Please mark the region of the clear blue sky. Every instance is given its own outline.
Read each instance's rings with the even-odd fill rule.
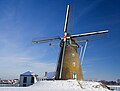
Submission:
[[[104,39],[89,42],[83,64],[84,78],[87,79],[98,79],[115,80],[120,77],[120,35],[120,0],[0,0],[0,78],[7,79],[15,78],[19,78],[19,74],[29,70],[33,71],[39,75],[39,77],[43,75],[45,71],[55,71],[58,57],[59,50],[59,46],[51,47],[46,44],[41,44],[33,45],[31,42],[33,38],[45,37],[54,36],[63,36],[63,29],[67,4],[72,5],[74,10],[73,15],[74,19],[73,30],[69,32],[74,33],[81,33],[100,30],[103,29],[109,29],[109,36]]]

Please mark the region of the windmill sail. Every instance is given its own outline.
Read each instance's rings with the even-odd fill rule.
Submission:
[[[92,32],[80,34],[71,35],[71,38],[81,37],[94,35],[101,34],[108,33],[108,30],[104,30],[102,31]]]
[[[56,81],[58,79],[65,80],[70,79],[74,79],[74,78],[78,80],[83,80],[83,77],[81,65],[77,49],[78,49],[78,46],[74,39],[67,38],[69,37],[69,34],[67,32],[68,22],[70,7],[68,4],[67,10],[65,23],[64,30],[64,39],[61,41],[60,45],[61,49],[58,62],[56,73],[56,79],[55,77]],[[70,45],[72,44],[75,46]]]
[[[65,25],[64,25],[64,38],[62,42],[63,42],[63,45],[61,46],[61,53],[60,53],[60,57],[58,62],[60,62],[60,64],[58,63],[58,66],[56,71],[56,77],[59,77],[60,80],[62,78],[62,72],[63,72],[63,61],[64,61],[64,56],[65,56],[65,49],[66,49],[67,24],[68,25],[69,11],[70,11],[70,6],[69,5],[67,6],[67,12],[66,12],[66,20],[65,20]],[[56,80],[57,78],[55,78]],[[60,65],[60,66],[59,65]]]
[[[32,42],[33,44],[42,43],[50,42],[54,40],[61,40],[61,38],[59,37],[51,37],[53,38],[43,39],[34,39]]]

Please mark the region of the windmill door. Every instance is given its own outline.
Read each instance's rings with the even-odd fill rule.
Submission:
[[[77,79],[77,75],[75,71],[73,74],[73,79],[76,80]]]

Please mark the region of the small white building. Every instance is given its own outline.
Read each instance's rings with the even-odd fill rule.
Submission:
[[[45,80],[54,80],[55,78],[55,72],[45,72],[45,76],[42,78]]]
[[[29,86],[37,82],[37,80],[38,74],[37,76],[34,72],[28,71],[22,74],[20,74],[20,86],[23,87]]]

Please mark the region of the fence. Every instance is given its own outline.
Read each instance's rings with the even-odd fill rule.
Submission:
[[[106,86],[111,87],[109,88],[113,91],[120,91],[120,85],[108,85]]]
[[[0,87],[19,87],[19,84],[0,84]]]

